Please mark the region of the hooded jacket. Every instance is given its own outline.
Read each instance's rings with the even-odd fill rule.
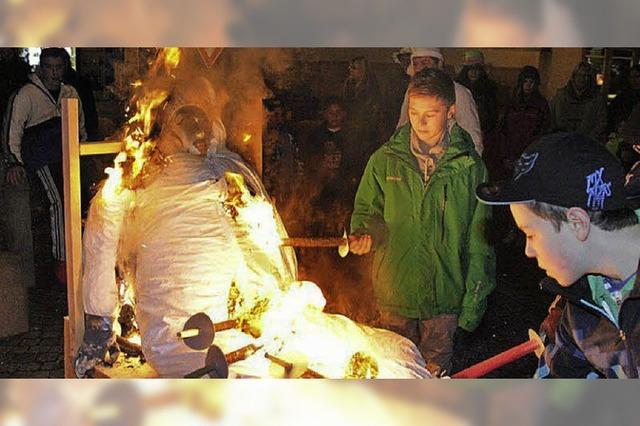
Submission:
[[[606,104],[603,98],[597,94],[590,96],[579,96],[570,81],[567,85],[559,89],[555,96],[550,103],[552,122],[552,131],[557,132],[575,131],[591,137],[600,142],[604,142],[607,124],[607,117]]]
[[[495,286],[495,256],[484,235],[485,224],[490,214],[490,207],[479,203],[474,195],[474,188],[487,179],[487,170],[475,150],[470,135],[455,123],[450,131],[450,144],[426,183],[417,161],[410,149],[410,125],[406,125],[397,130],[390,140],[375,152],[369,160],[356,195],[351,227],[352,233],[367,233],[372,235],[374,252],[373,269],[374,293],[379,306],[389,312],[409,318],[428,319],[441,314],[459,314],[459,325],[470,332],[476,328],[486,308],[486,298]]]
[[[79,100],[79,124],[80,140],[86,140],[86,135],[84,123],[84,116],[79,97],[75,89],[69,85],[61,84],[58,99],[54,99],[37,74],[30,74],[30,82],[26,84],[18,91],[8,112],[6,119],[6,132],[9,151],[12,161],[22,163],[21,145],[25,129],[38,125],[52,118],[61,116],[61,101],[65,98],[74,98]]]

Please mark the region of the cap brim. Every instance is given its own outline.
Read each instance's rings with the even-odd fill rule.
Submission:
[[[509,181],[505,182],[489,182],[479,185],[476,190],[476,196],[482,203],[490,205],[504,205],[525,203],[535,201],[535,198],[528,193],[512,185],[513,181]]]

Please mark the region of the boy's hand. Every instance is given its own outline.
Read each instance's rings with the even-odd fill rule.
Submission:
[[[349,236],[349,248],[351,252],[357,255],[363,255],[369,253],[371,249],[372,245],[372,240],[370,234],[365,234],[355,235],[353,234]]]

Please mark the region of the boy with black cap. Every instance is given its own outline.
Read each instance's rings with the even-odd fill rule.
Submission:
[[[546,290],[563,296],[567,301],[555,333],[555,342],[547,345],[535,377],[604,377],[609,378],[638,377],[640,356],[640,285],[636,278],[640,253],[640,227],[637,216],[627,203],[625,192],[625,176],[621,165],[604,147],[588,137],[575,133],[560,133],[544,137],[530,145],[520,157],[511,180],[501,185],[483,184],[478,187],[477,196],[484,203],[495,205],[509,205],[517,225],[526,235],[525,255],[537,258],[538,265],[549,275],[540,285]]]

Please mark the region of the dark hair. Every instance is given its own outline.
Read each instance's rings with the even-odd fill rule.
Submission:
[[[481,64],[474,64],[472,65],[465,65],[458,74],[456,78],[456,81],[461,84],[470,89],[473,84],[470,79],[468,75],[469,71],[473,68],[477,68],[480,70],[480,74],[476,82],[481,82],[486,79],[488,79],[488,75],[483,65]]]
[[[586,71],[587,75],[587,86],[585,92],[588,97],[593,97],[597,95],[599,89],[598,88],[596,80],[596,74],[594,69],[590,63],[586,61],[582,61],[576,65],[572,72],[570,80],[571,81],[573,80],[575,75],[581,70]],[[569,86],[573,89],[573,83]]]
[[[434,96],[441,99],[449,106],[453,105],[456,101],[455,94],[455,86],[453,81],[443,70],[426,68],[414,75],[409,84],[408,90],[409,94],[416,94],[430,96]]]
[[[345,105],[343,100],[339,97],[335,96],[331,96],[326,98],[321,102],[320,109],[320,111],[323,112],[327,109],[332,105],[337,105],[342,109],[346,111]]]
[[[367,58],[363,56],[359,56],[352,58],[349,62],[349,67],[353,66],[356,62],[362,62],[364,67],[364,73],[362,79],[359,81],[355,81],[348,76],[343,85],[342,97],[346,102],[350,102],[361,99],[367,101],[371,101],[372,98],[376,98],[380,96],[380,90],[376,76]]]
[[[70,65],[71,60],[68,52],[63,48],[42,48],[40,55],[40,61],[48,57],[61,58],[65,61],[67,65]]]
[[[533,94],[540,95],[539,88],[541,81],[538,69],[535,67],[530,65],[526,65],[520,70],[518,77],[517,84],[514,90],[514,99],[522,100],[524,94],[523,91],[523,84],[526,79],[532,79],[536,84]]]
[[[637,225],[639,221],[637,216],[631,208],[624,208],[610,211],[595,211],[585,210],[588,214],[592,224],[604,231],[614,231]],[[568,223],[567,214],[568,208],[558,206],[541,202],[526,203],[528,208],[536,215],[551,222],[558,233],[563,223]]]

